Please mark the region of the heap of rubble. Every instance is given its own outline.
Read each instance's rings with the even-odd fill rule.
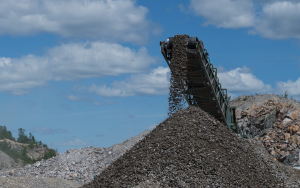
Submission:
[[[288,165],[292,165],[299,160],[300,138],[300,120],[300,103],[294,100],[285,98],[275,95],[267,94],[269,95],[245,96],[240,96],[229,104],[237,106],[237,119],[241,132],[244,136],[261,143],[267,150],[272,155],[280,161]],[[291,153],[296,159],[289,162],[285,162],[285,161]]]
[[[54,177],[69,180],[80,185],[81,186],[85,183],[92,181],[94,176],[95,175],[99,174],[113,162],[130,148],[132,147],[138,142],[146,135],[151,131],[145,130],[137,136],[130,138],[125,141],[107,148],[102,147],[100,148],[92,147],[88,147],[77,149],[70,149],[63,153],[55,157],[46,160],[42,160],[35,163],[31,165],[30,164],[23,167],[15,167],[10,169],[6,169],[0,170],[0,177],[6,178],[9,177],[21,177],[52,178]]]
[[[84,188],[95,187],[165,187],[262,187],[298,187],[300,184],[296,170],[280,163],[270,156],[260,144],[253,143],[238,136],[228,129],[228,127],[222,124],[216,119],[200,109],[196,107],[188,107],[187,109],[177,112],[160,124],[143,139],[107,168],[93,181],[83,186]]]

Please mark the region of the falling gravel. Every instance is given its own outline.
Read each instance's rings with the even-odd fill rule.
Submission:
[[[185,104],[184,93],[184,83],[186,80],[186,72],[187,71],[182,68],[185,67],[187,60],[186,49],[186,45],[188,41],[189,36],[187,35],[176,35],[173,39],[173,48],[171,61],[170,68],[171,70],[169,94],[169,110],[168,114],[169,116],[178,111],[184,109]]]

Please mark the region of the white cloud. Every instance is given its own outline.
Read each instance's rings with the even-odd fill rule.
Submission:
[[[68,137],[69,138],[64,138],[66,139],[62,142],[57,142],[50,145],[53,146],[87,146],[94,145],[96,144],[88,141],[84,141],[76,138],[72,138]]]
[[[44,127],[36,127],[32,129],[32,132],[41,133],[43,135],[47,135],[60,134],[64,134],[69,133],[69,131],[65,129],[56,129]]]
[[[116,101],[110,100],[105,99],[105,103],[109,105],[116,105],[118,103]]]
[[[300,78],[299,78],[294,82],[290,80],[289,80],[286,82],[276,82],[276,90],[275,90],[278,95],[282,95],[286,92],[284,91],[288,91],[288,95],[291,96],[296,99],[300,99]]]
[[[156,60],[149,56],[145,47],[140,48],[138,52],[136,52],[127,47],[124,47],[118,44],[112,44],[100,42],[89,42],[83,43],[64,44],[49,50],[46,57],[49,62],[50,60],[49,67],[55,79],[56,80],[70,80],[78,78],[87,78],[95,76],[99,77],[106,76],[117,76],[121,74],[130,73],[139,73],[150,65],[156,62]]]
[[[64,37],[87,37],[93,39],[103,39],[111,41],[121,41],[139,43],[145,43],[150,32],[156,34],[160,32],[160,28],[147,19],[148,9],[145,7],[136,5],[134,0],[71,0],[49,0],[45,1],[39,0],[10,0],[8,1],[0,1],[0,34],[25,35],[33,35],[42,32],[48,32],[60,35]]]
[[[123,81],[116,81],[110,85],[113,87],[107,87],[106,85],[102,85],[98,86],[94,84],[87,89],[91,92],[95,93],[101,96],[112,97],[125,97],[139,95],[164,95],[168,94],[169,90],[169,76],[170,72],[169,68],[159,67],[151,71],[152,72],[148,74],[139,74],[131,75],[131,77]]]
[[[178,7],[179,8],[181,12],[188,13],[187,9],[183,4],[179,4]]]
[[[206,20],[205,25],[213,24],[218,27],[229,28],[235,28],[250,27],[254,25],[253,5],[251,1],[247,0],[191,0],[190,5],[190,9],[197,15],[203,16]]]
[[[218,73],[218,76],[223,89],[224,88],[225,88],[232,93],[237,92],[248,92],[255,93],[253,92],[262,93],[267,93],[271,91],[272,89],[271,85],[265,84],[260,80],[253,75],[248,67],[244,66],[243,68],[237,68],[226,72]]]
[[[69,100],[74,101],[79,101],[80,99],[80,97],[77,97],[73,95],[69,95],[68,98]]]
[[[71,100],[72,101],[79,101],[86,102],[90,103],[95,106],[101,106],[101,103],[97,101],[93,98],[82,96],[69,95],[68,97],[67,95],[67,99]]]
[[[255,3],[260,4],[264,4],[278,2],[299,2],[299,0],[251,0]]]
[[[222,88],[227,88],[228,92],[232,99],[236,98],[240,94],[252,94],[257,93],[262,94],[271,93],[279,95],[284,95],[285,91],[288,91],[288,96],[298,100],[300,100],[300,77],[295,81],[289,80],[285,82],[280,81],[276,82],[276,87],[274,88],[270,85],[265,83],[254,76],[251,71],[248,67],[244,66],[243,68],[238,68],[228,71],[223,68],[224,71],[220,73],[218,70],[218,75]]]
[[[156,60],[148,55],[146,48],[142,47],[136,52],[127,47],[124,47],[118,44],[112,44],[101,42],[88,42],[84,43],[77,43],[63,44],[48,50],[45,56],[40,57],[32,55],[24,56],[20,58],[10,58],[0,57],[0,92],[7,92],[16,95],[21,95],[27,93],[30,89],[34,87],[46,85],[48,80],[72,80],[84,78],[112,76],[119,76],[120,74],[137,73],[143,72],[146,69],[152,64],[156,63]]]
[[[248,0],[190,0],[190,9],[195,15],[202,16],[205,20],[204,25],[214,25],[219,28],[249,28],[249,34],[257,34],[263,37],[273,39],[300,38],[300,2],[295,0],[289,1],[277,1],[265,0],[261,1],[255,0],[252,1]],[[182,6],[180,6],[181,10]]]
[[[96,101],[95,102],[94,100],[93,105],[97,106],[101,106],[101,103]]]
[[[276,2],[271,4],[263,5],[262,12],[255,26],[249,33],[252,34],[258,34],[266,38],[275,39],[298,38],[300,38],[300,3],[295,3],[289,2],[283,1],[285,2]]]
[[[155,127],[159,124],[154,124],[149,126],[148,125],[147,130],[153,130],[155,128],[157,128]]]

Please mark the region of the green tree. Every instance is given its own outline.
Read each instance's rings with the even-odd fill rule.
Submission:
[[[33,134],[29,133],[29,140],[32,140],[32,135]]]
[[[0,131],[1,139],[7,138],[7,130],[6,126],[0,126]]]
[[[28,138],[25,134],[25,129],[21,128],[19,128],[18,131],[18,135],[17,142],[22,143],[27,143],[28,139]]]
[[[11,131],[8,131],[6,127],[7,126],[1,126],[0,124],[0,139],[5,139],[3,138],[9,139],[15,141],[15,140],[12,135]]]
[[[51,149],[48,149],[45,153],[43,159],[45,159],[45,160],[54,157],[52,156],[56,156],[56,154],[55,150]]]
[[[21,152],[22,156],[28,156],[26,154],[27,152],[26,147],[23,147],[22,154]]]
[[[33,135],[31,141],[34,143],[36,143],[36,141]]]
[[[34,143],[32,142],[29,143],[29,148],[32,149],[34,148]]]
[[[288,91],[286,90],[284,95],[283,95],[280,97],[287,98],[288,98]]]
[[[14,137],[12,135],[11,131],[8,131],[7,134],[7,139],[9,139],[15,141],[16,141]]]

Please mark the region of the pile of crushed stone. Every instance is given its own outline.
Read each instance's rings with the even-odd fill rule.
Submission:
[[[300,183],[299,179],[300,175],[299,171],[290,167],[284,165],[275,160],[268,153],[261,145],[239,137],[213,117],[197,107],[189,107],[174,114],[160,124],[138,143],[108,167],[96,178],[91,182],[83,186],[84,188],[97,187],[170,187],[279,187],[299,187]]]

